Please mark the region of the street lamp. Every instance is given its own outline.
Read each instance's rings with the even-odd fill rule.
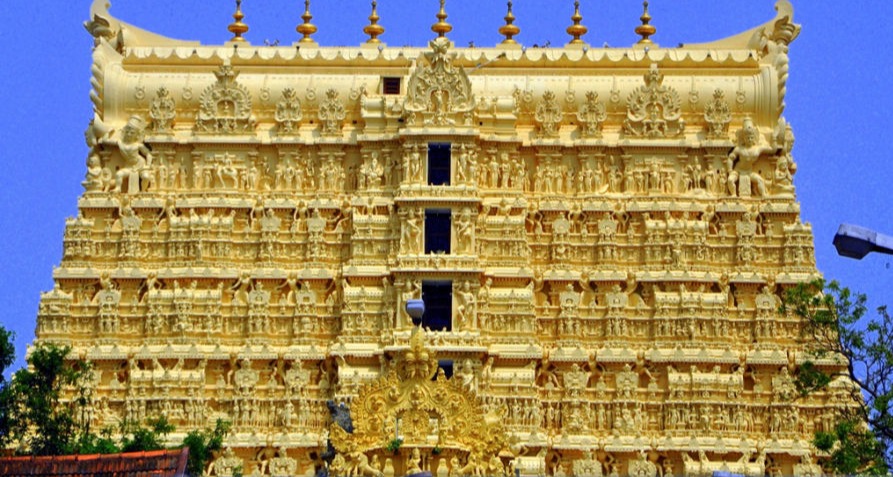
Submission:
[[[425,305],[423,299],[410,299],[406,301],[405,308],[407,313],[411,318],[414,324],[421,324],[421,319],[425,311]]]
[[[873,252],[888,254],[893,254],[893,237],[885,235],[863,227],[849,224],[842,224],[834,238],[833,243],[837,250],[839,255],[860,260],[865,257],[868,253]]]

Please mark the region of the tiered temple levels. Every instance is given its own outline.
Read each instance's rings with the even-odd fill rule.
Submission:
[[[788,1],[780,0],[776,18],[758,28],[716,43],[664,49],[647,40],[654,28],[643,24],[643,43],[631,48],[590,48],[578,38],[586,31],[577,12],[569,46],[523,49],[513,39],[493,48],[456,48],[450,42],[443,8],[433,29],[439,36],[425,48],[392,48],[376,40],[383,30],[374,11],[371,42],[359,47],[319,47],[307,4],[302,42],[292,46],[250,46],[241,36],[248,28],[238,17],[233,43],[206,46],[159,37],[114,19],[100,0],[87,27],[95,37],[89,159],[78,216],[67,221],[62,264],[54,273],[56,288],[41,297],[37,340],[67,344],[95,366],[91,404],[84,416],[95,428],[164,414],[182,433],[224,418],[234,430],[208,474],[310,475],[326,464],[334,475],[402,475],[422,469],[440,475],[669,475],[707,475],[718,469],[747,474],[813,475],[812,432],[828,428],[837,408],[849,405],[847,383],[795,401],[791,370],[804,359],[797,318],[778,313],[782,290],[816,275],[811,228],[801,221],[793,188],[792,129],[781,117],[788,71],[787,46],[800,33]],[[427,309],[418,332],[404,308],[408,300],[423,298]],[[518,34],[510,10],[504,35]],[[353,428],[342,419],[350,404]]]

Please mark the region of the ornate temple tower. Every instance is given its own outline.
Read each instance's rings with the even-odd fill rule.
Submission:
[[[802,475],[815,471],[811,435],[827,426],[848,395],[846,383],[796,401],[790,372],[804,359],[797,318],[777,311],[784,288],[816,276],[811,228],[802,222],[793,190],[792,128],[783,119],[788,44],[799,34],[790,3],[780,0],[774,20],[718,43],[662,48],[648,38],[655,33],[646,10],[635,47],[589,49],[578,10],[565,47],[522,49],[511,37],[519,33],[510,9],[501,32],[508,39],[494,48],[455,48],[443,3],[427,48],[391,48],[379,43],[384,29],[373,9],[367,45],[323,48],[314,42],[308,1],[298,46],[250,46],[241,36],[248,29],[238,12],[231,43],[207,46],[159,37],[113,18],[99,0],[86,27],[95,38],[90,152],[78,216],[67,220],[62,263],[54,274],[56,288],[41,297],[37,341],[67,344],[96,367],[92,388],[94,427],[164,415],[183,433],[223,418],[234,424],[227,448],[207,472],[311,476],[326,460],[334,475],[400,475],[426,469],[437,475],[492,474],[517,470],[522,475],[708,475],[716,469],[761,476],[768,472]],[[427,307],[418,330],[405,310],[407,301],[423,298]],[[353,426],[330,415],[344,415],[349,404]]]

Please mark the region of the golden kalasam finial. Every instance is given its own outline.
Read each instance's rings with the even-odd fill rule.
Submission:
[[[651,17],[648,10],[649,2],[646,0],[643,2],[644,12],[640,19],[642,24],[635,29],[635,32],[643,38],[637,44],[654,44],[650,37],[656,34],[656,27],[650,25]]]
[[[438,18],[438,22],[434,24],[431,28],[433,32],[437,33],[439,38],[445,37],[446,33],[449,33],[452,29],[452,25],[451,25],[445,21],[448,16],[445,10],[445,0],[440,0],[440,9],[436,16]]]
[[[362,30],[371,38],[365,42],[371,44],[376,44],[382,42],[377,38],[385,32],[385,28],[377,23],[381,19],[377,13],[377,1],[373,0],[371,4],[372,6],[372,13],[368,18],[371,23]]]
[[[297,32],[303,35],[303,38],[299,42],[306,43],[313,43],[314,41],[310,36],[318,31],[317,27],[311,23],[313,17],[310,11],[310,0],[305,0],[305,11],[301,17],[304,22],[296,28]]]
[[[567,44],[571,45],[586,43],[580,38],[588,32],[588,28],[581,24],[583,17],[580,13],[580,4],[579,0],[576,0],[574,4],[575,8],[575,12],[572,17],[573,25],[567,28],[566,32],[574,38]]]
[[[245,42],[246,40],[241,36],[249,30],[248,24],[243,23],[244,15],[241,10],[241,6],[242,0],[236,0],[236,4],[237,8],[235,13],[233,15],[235,22],[229,25],[228,30],[234,35],[230,42]]]
[[[508,10],[507,14],[504,18],[506,24],[499,28],[499,33],[507,38],[500,43],[505,44],[517,44],[517,41],[512,38],[520,33],[520,28],[512,23],[517,19],[513,14],[512,8],[514,3],[510,0],[507,2]]]

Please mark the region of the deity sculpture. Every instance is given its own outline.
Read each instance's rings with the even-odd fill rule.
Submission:
[[[127,193],[132,194],[141,191],[140,179],[148,179],[148,170],[152,164],[152,154],[143,141],[143,120],[137,116],[132,116],[121,131],[117,144],[121,153],[123,164],[115,175],[115,192],[122,192],[123,183],[126,179],[128,186]]]
[[[729,183],[730,193],[735,196],[734,177],[737,177],[737,194],[741,197],[750,197],[755,190],[757,196],[762,197],[768,195],[764,179],[755,168],[757,162],[763,154],[771,152],[771,148],[761,145],[759,139],[759,131],[750,118],[745,118],[743,129],[739,133],[739,144],[728,157]]]

